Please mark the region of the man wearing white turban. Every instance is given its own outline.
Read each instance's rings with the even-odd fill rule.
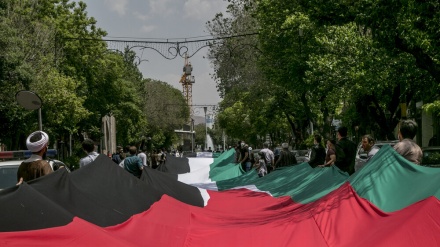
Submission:
[[[46,155],[49,138],[45,132],[41,131],[36,131],[29,135],[26,141],[26,146],[32,153],[31,157],[23,161],[19,167],[17,173],[17,179],[20,184],[23,181],[28,181],[48,174],[54,171],[53,170],[48,162],[44,160]]]

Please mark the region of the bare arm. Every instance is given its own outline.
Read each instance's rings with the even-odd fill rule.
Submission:
[[[336,160],[336,155],[335,154],[331,154],[330,156],[330,160],[324,165],[329,166],[333,165]]]

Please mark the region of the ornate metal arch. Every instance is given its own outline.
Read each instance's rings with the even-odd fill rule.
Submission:
[[[221,46],[225,40],[257,35],[259,34],[255,32],[256,33],[251,33],[245,34],[217,37],[206,39],[192,39],[188,38],[177,41],[165,39],[161,40],[133,40],[111,39],[93,39],[71,38],[62,38],[60,39],[74,40],[78,40],[90,42],[104,42],[106,45],[108,50],[123,53],[128,50],[136,52],[136,65],[149,60],[142,57],[145,50],[152,50],[158,53],[164,58],[168,60],[172,60],[178,57],[185,58],[183,57],[191,58],[201,50],[207,47]],[[255,46],[251,44],[242,44],[238,43],[237,45],[229,49],[229,56],[237,49],[241,49],[246,46],[254,48],[261,53],[261,51]],[[55,53],[62,52],[62,47],[55,47]]]
[[[209,41],[205,40],[191,41],[176,42],[172,42],[164,41],[166,42],[154,41],[137,41],[115,40],[103,40],[107,43],[108,49],[115,50],[124,51],[124,49],[128,48],[128,50],[138,50],[143,51],[147,49],[152,50],[156,52],[166,59],[170,60],[174,59],[178,56],[184,58],[186,52],[188,58],[190,58],[196,54],[200,50],[211,45]]]

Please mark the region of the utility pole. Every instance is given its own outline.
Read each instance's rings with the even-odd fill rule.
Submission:
[[[207,142],[208,135],[207,134],[207,108],[205,105],[204,109],[205,117],[205,149],[206,151],[208,147],[206,146],[208,145]]]

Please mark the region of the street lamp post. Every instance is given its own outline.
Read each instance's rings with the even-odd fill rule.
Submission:
[[[38,120],[39,130],[42,131],[42,112],[41,114],[42,101],[40,97],[35,93],[31,91],[22,90],[18,92],[17,92],[15,96],[18,103],[26,109],[29,110],[34,110],[38,109]]]
[[[204,107],[205,121],[205,150],[209,149],[208,148],[207,137],[208,139],[207,130],[207,107]]]
[[[194,152],[194,120],[195,119],[191,118],[191,152]]]

